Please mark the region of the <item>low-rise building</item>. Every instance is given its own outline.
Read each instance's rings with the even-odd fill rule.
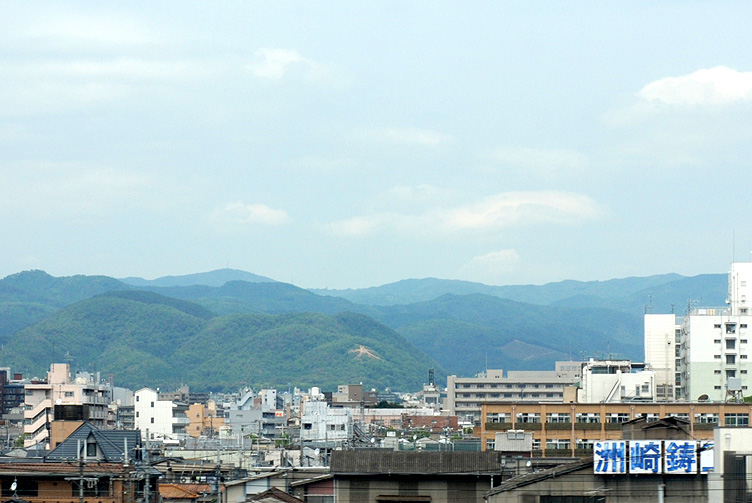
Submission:
[[[482,408],[482,421],[475,433],[480,437],[483,449],[495,449],[496,433],[512,430],[531,432],[533,436],[532,455],[559,456],[586,456],[591,454],[595,441],[623,439],[623,423],[642,417],[648,422],[671,417],[687,419],[690,437],[702,440],[713,439],[713,428],[720,426],[733,427],[748,427],[751,423],[752,408],[751,404],[694,402],[680,403],[654,402],[616,403],[562,403],[558,404],[517,402],[506,404],[485,404]]]
[[[300,433],[302,442],[311,442],[324,443],[321,445],[337,444],[351,440],[353,436],[353,414],[348,408],[332,408],[325,402],[319,402],[309,401],[304,404]]]
[[[475,424],[479,424],[481,413],[481,404],[486,403],[525,402],[564,402],[565,388],[577,384],[580,380],[581,362],[556,362],[556,371],[508,371],[505,376],[503,369],[490,369],[473,377],[459,377],[451,374],[447,379],[447,394],[444,409],[449,415],[457,415],[461,421],[469,421]]]
[[[607,402],[611,403],[637,401],[656,401],[656,381],[654,371],[642,363],[636,363],[629,360],[599,360],[591,359],[583,364],[582,368],[581,387],[578,391],[577,402],[590,403]]]

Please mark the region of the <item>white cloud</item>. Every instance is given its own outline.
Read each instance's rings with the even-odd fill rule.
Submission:
[[[284,210],[278,209],[274,209],[264,204],[247,204],[240,202],[234,202],[226,205],[222,208],[215,210],[211,216],[211,220],[215,223],[221,226],[230,225],[243,225],[252,224],[274,226],[285,224],[291,220],[288,215]]]
[[[602,211],[598,204],[592,199],[583,195],[565,192],[545,191],[547,192],[511,192],[495,195],[468,206],[452,208],[442,212],[442,224],[450,230],[477,229],[497,229],[511,226],[546,222],[563,223],[570,223],[582,220],[589,220],[599,217]]]
[[[302,65],[311,68],[315,66],[313,62],[305,58],[296,51],[292,50],[273,48],[262,48],[254,51],[254,60],[249,65],[250,70],[255,76],[274,80],[278,80],[283,78],[290,68],[296,65]]]
[[[389,128],[379,132],[378,135],[385,140],[394,143],[418,145],[430,147],[436,147],[453,139],[452,136],[436,131],[414,128]]]
[[[360,216],[334,222],[327,225],[328,230],[333,234],[344,236],[360,236],[370,234],[378,227],[384,223],[387,219],[384,215],[375,215],[373,216]]]
[[[638,96],[650,102],[659,102],[669,105],[724,105],[738,101],[746,101],[752,99],[752,72],[742,72],[722,66],[711,68],[701,69],[690,74],[677,77],[665,77],[647,84],[639,91]]]
[[[498,194],[469,205],[448,207],[434,207],[415,214],[406,214],[387,212],[364,216],[358,216],[328,224],[327,229],[334,234],[349,236],[361,236],[380,231],[392,231],[422,235],[449,234],[465,231],[477,232],[494,231],[515,226],[545,223],[568,224],[600,218],[604,210],[597,202],[586,196],[572,193],[548,191],[550,192],[511,192]]]
[[[460,267],[459,272],[460,276],[481,281],[486,281],[490,278],[503,276],[505,274],[513,271],[519,266],[520,258],[516,250],[512,249],[501,249],[503,250],[494,251],[487,254],[475,257],[465,264]]]

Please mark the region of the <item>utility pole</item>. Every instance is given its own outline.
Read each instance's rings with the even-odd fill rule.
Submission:
[[[144,499],[145,503],[150,503],[150,463],[149,440],[149,431],[147,428],[146,433],[145,452],[144,456],[145,474],[144,495]]]
[[[221,494],[221,443],[218,443],[217,450],[217,462],[215,474],[216,480],[216,492],[217,498],[216,503],[222,503]]]

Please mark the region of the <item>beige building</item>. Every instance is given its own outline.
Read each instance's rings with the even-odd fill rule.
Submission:
[[[447,395],[443,410],[450,415],[457,415],[460,421],[469,421],[479,425],[482,403],[505,403],[526,401],[535,402],[560,402],[564,400],[565,388],[579,382],[582,362],[556,362],[555,371],[510,371],[506,373],[501,369],[490,369],[473,377],[459,377],[450,374],[447,379]]]
[[[641,417],[649,421],[670,417],[676,417],[689,420],[689,434],[700,441],[713,439],[713,430],[716,426],[737,427],[748,427],[751,423],[752,405],[741,403],[600,403],[528,403],[519,402],[503,404],[483,404],[481,425],[475,429],[475,434],[480,437],[482,450],[495,449],[496,434],[505,434],[509,429],[533,433],[532,456],[591,456],[594,441],[622,439],[622,423]]]
[[[44,381],[33,381],[25,386],[24,432],[26,447],[49,443],[49,430],[46,425],[56,419],[75,419],[73,418],[55,418],[55,405],[78,405],[82,406],[77,420],[86,420],[101,430],[108,427],[109,419],[108,407],[112,400],[112,389],[109,385],[101,384],[95,376],[87,373],[78,374],[75,379],[71,379],[70,366],[66,364],[52,364]]]
[[[210,436],[218,436],[220,429],[225,423],[224,417],[218,417],[218,413],[215,401],[209,401],[206,405],[198,403],[191,404],[188,408],[187,416],[190,422],[187,428],[187,432],[192,438],[199,438],[202,434]]]

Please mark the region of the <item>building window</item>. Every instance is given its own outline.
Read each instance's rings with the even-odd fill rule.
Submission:
[[[576,422],[581,423],[599,423],[601,422],[599,413],[576,413]]]
[[[495,440],[490,438],[486,440],[486,450],[493,451],[495,448]]]
[[[747,374],[747,370],[740,370],[740,374],[744,374],[745,375]]]
[[[154,417],[150,418],[150,421],[153,425],[154,421],[154,418],[152,418]]]
[[[714,385],[714,390],[720,390],[721,388],[721,386],[720,385],[716,385],[715,387]]]
[[[714,355],[714,359],[721,359],[721,355]]]
[[[727,323],[725,327],[726,329],[726,334],[735,334],[736,332],[736,324]]]
[[[140,412],[136,411],[135,416],[136,417],[138,418],[139,417],[139,413]]]
[[[719,329],[721,328],[721,324],[714,324],[714,328]]]
[[[697,412],[695,415],[695,423],[710,424],[718,424],[718,414],[714,413],[706,413],[702,414]]]
[[[606,417],[606,423],[621,423],[629,421],[630,417],[629,413],[608,413]]]
[[[486,417],[487,423],[503,423],[507,422],[507,417],[506,413],[488,413]]]
[[[716,369],[715,371],[714,369],[714,373],[715,375],[719,375],[721,374],[721,370],[720,369]]]
[[[566,450],[570,449],[570,439],[548,439],[546,442],[546,449],[553,449]]]
[[[86,456],[89,457],[96,457],[97,453],[97,446],[95,442],[88,442],[87,445],[87,449]]]
[[[745,329],[747,328],[747,324],[746,323],[742,323],[741,325],[740,323],[740,328],[744,328]]]
[[[152,400],[151,405],[152,409],[155,405],[155,404]]]
[[[727,339],[726,342],[726,348],[727,350],[731,350],[736,349],[736,347],[735,343],[736,343],[735,339]]]
[[[724,426],[738,426],[745,427],[749,426],[749,415],[747,414],[726,413],[724,416]]]
[[[721,339],[715,339],[714,342],[715,344],[719,344],[721,343]]]
[[[741,339],[740,342],[742,344],[747,344],[747,339]]]
[[[137,394],[136,399],[137,402],[140,401],[140,395],[139,397]]]
[[[726,364],[735,364],[736,362],[736,356],[734,355],[726,355]]]
[[[747,359],[748,355],[745,354],[741,354],[743,355],[740,355],[740,359]]]
[[[541,423],[540,413],[517,413],[516,418],[517,422],[522,423]]]
[[[546,413],[546,423],[571,423],[571,417],[569,413]]]
[[[726,370],[726,378],[732,378],[736,377],[736,370]]]

